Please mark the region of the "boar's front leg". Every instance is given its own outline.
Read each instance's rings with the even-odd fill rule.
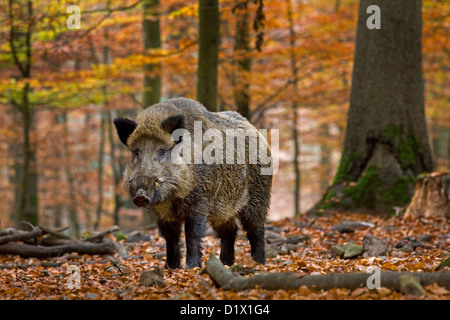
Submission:
[[[217,235],[221,239],[221,244],[220,259],[224,265],[232,266],[235,260],[235,253],[234,246],[236,238],[237,232],[237,227],[235,222],[236,221],[232,220],[228,222],[220,225],[212,226]]]
[[[181,227],[181,223],[175,222],[174,221],[168,222],[163,221],[159,220],[158,223],[158,227],[162,236],[166,239],[166,262],[165,267],[170,269],[179,268],[181,263],[180,243]]]
[[[206,226],[206,218],[201,215],[192,215],[187,217],[186,218],[185,225],[186,247],[186,267],[188,268],[201,267],[202,247],[202,238],[205,232]]]

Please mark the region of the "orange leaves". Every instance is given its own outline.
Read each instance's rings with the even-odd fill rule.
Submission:
[[[352,290],[340,288],[322,291],[313,288],[301,287],[297,290],[281,290],[271,291],[258,288],[240,292],[227,291],[221,288],[216,288],[209,277],[201,272],[202,268],[168,270],[164,268],[163,287],[139,285],[141,274],[158,266],[164,267],[164,240],[158,235],[156,230],[149,230],[151,242],[141,242],[127,245],[130,258],[126,260],[121,258],[109,259],[99,256],[85,256],[67,255],[47,261],[35,259],[0,256],[0,299],[170,299],[236,299],[257,300],[272,299],[281,300],[304,299],[406,299],[410,297],[385,287],[369,290],[366,286]],[[400,217],[385,219],[357,214],[327,213],[326,216],[311,218],[302,215],[298,220],[287,219],[270,223],[271,232],[279,234],[275,257],[268,258],[265,266],[258,265],[251,260],[249,246],[244,234],[239,233],[236,243],[236,264],[230,269],[247,278],[258,273],[289,272],[299,277],[306,275],[337,273],[352,273],[369,272],[370,268],[377,267],[382,271],[433,272],[444,258],[444,249],[447,245],[441,236],[449,233],[449,227],[444,220],[435,219],[432,223],[416,221],[406,225]],[[386,258],[374,257],[345,259],[331,258],[329,251],[331,246],[350,242],[359,243],[367,231],[384,240],[394,249]],[[410,236],[431,235],[434,240],[416,248],[414,252],[405,252],[394,245],[407,234]],[[370,222],[375,227],[358,229],[351,233],[339,233],[331,228],[345,220]],[[203,264],[211,252],[219,253],[220,241],[211,235],[204,238],[204,251]],[[426,293],[425,299],[445,299],[449,294],[449,290],[433,285],[425,287]],[[67,284],[73,268],[79,268],[80,280],[79,288],[70,289]]]

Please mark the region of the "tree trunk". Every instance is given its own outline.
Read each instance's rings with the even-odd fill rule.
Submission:
[[[332,176],[331,167],[331,160],[330,162],[331,154],[331,150],[330,146],[325,143],[321,143],[320,164],[321,169],[320,174],[320,187],[321,193],[326,192],[327,189],[330,183],[330,177]],[[331,140],[331,137],[329,133],[329,127],[327,123],[320,125],[320,138],[327,140]]]
[[[410,204],[407,209],[404,216],[405,219],[414,219],[422,216],[426,217],[441,216],[448,218],[450,218],[450,171],[446,172],[440,173],[434,173],[422,176],[416,179],[416,183],[415,192]]]
[[[240,114],[250,120],[250,81],[252,60],[249,56],[250,48],[250,24],[248,7],[241,9],[237,9],[235,12],[237,24],[236,25],[236,29],[234,49],[234,57],[237,70],[236,75],[234,78],[234,97],[237,109]]]
[[[315,208],[340,208],[384,214],[393,212],[392,207],[405,205],[410,201],[414,187],[415,176],[423,172],[433,170],[433,162],[429,145],[424,110],[424,86],[422,72],[422,46],[421,41],[422,21],[420,0],[399,1],[361,0],[358,21],[350,103],[344,147],[339,168],[332,185],[325,196]],[[365,22],[370,16],[365,12],[370,5],[378,5],[381,10],[381,29],[369,29]]]
[[[30,88],[28,84],[26,84],[22,94],[23,94],[23,98],[21,106],[21,111],[23,123],[23,156],[22,173],[20,183],[19,192],[18,209],[16,217],[17,221],[26,221],[34,224],[38,224],[38,179],[35,141],[31,141],[31,135],[33,123],[33,111],[29,101],[29,94]]]
[[[103,102],[99,112],[100,118],[100,135],[98,165],[98,184],[97,188],[98,192],[98,199],[96,213],[96,220],[94,226],[94,228],[96,231],[100,224],[103,207],[103,182],[104,162],[106,121],[105,117],[106,117],[108,101],[108,88],[106,84],[102,87],[103,95]],[[109,48],[106,46],[104,46],[103,51],[103,64],[109,64]],[[108,39],[108,29],[105,29],[105,39]]]
[[[159,14],[159,0],[145,0],[143,6],[144,13],[143,24],[144,48],[146,55],[150,50],[161,48],[160,25]],[[144,108],[146,108],[156,103],[159,103],[161,98],[161,77],[160,73],[161,69],[160,63],[151,63],[144,66],[144,87],[143,100],[142,100]]]
[[[299,133],[297,128],[298,120],[298,116],[297,103],[294,102],[291,107],[293,116],[293,122],[292,131],[294,146],[293,164],[295,177],[294,180],[294,202],[295,216],[299,215],[301,211],[301,176],[299,158],[300,148],[300,144]],[[291,72],[293,80],[293,88],[296,92],[298,89],[298,69],[294,49],[295,51],[295,41],[296,37],[294,29],[294,23],[291,0],[287,0],[287,16],[289,24],[289,34],[290,52]]]
[[[97,173],[98,171],[97,192],[98,196],[96,212],[96,218],[94,226],[94,230],[97,230],[100,224],[101,217],[103,210],[103,183],[104,161],[105,139],[105,115],[104,106],[102,106],[99,113],[100,119],[100,138],[98,154],[98,168]],[[105,100],[104,104],[106,105],[107,103]]]
[[[64,109],[62,116],[63,128],[63,132],[66,146],[63,151],[64,167],[64,171],[68,186],[67,194],[70,200],[68,206],[69,218],[71,227],[70,230],[71,234],[78,238],[80,234],[76,201],[76,196],[75,192],[74,179],[72,172],[70,162],[71,164],[72,155],[70,149],[70,143],[69,138],[70,136],[68,124],[68,111]],[[56,216],[61,213],[55,212]]]
[[[144,47],[145,53],[146,55],[153,50],[154,51],[161,48],[161,38],[159,14],[159,9],[160,5],[159,0],[145,0],[143,8],[144,10],[143,25]],[[148,108],[154,104],[159,103],[161,99],[161,63],[152,63],[144,65],[144,90],[142,103],[144,108]],[[116,224],[118,224],[118,210],[120,209],[121,201],[119,195],[115,195],[115,201],[114,216],[117,220]],[[146,225],[152,224],[152,221],[149,215],[145,213],[145,210],[142,210],[143,224]]]
[[[440,170],[440,168],[450,168],[450,157],[448,157],[450,154],[450,131],[446,128],[438,123],[433,126],[434,132],[432,141],[433,147],[433,153],[435,157],[436,167],[437,170]]]
[[[18,217],[18,211],[20,199],[20,183],[22,179],[22,171],[23,167],[22,160],[22,146],[18,143],[13,141],[10,145],[10,149],[12,153],[13,162],[12,167],[13,172],[9,179],[14,186],[14,205],[10,213],[10,217],[12,221],[16,221]],[[18,123],[21,121],[19,112],[18,114],[16,109],[13,108],[12,113],[14,123]]]
[[[111,163],[113,174],[113,183],[114,203],[113,216],[115,225],[119,225],[119,211],[123,204],[118,190],[121,186],[121,182],[122,178],[121,171],[118,159],[116,156],[116,150],[117,150],[115,141],[114,137],[113,126],[113,120],[112,109],[107,113],[108,119],[108,138],[110,146],[110,153]]]
[[[220,26],[220,21],[218,0],[199,0],[199,42],[198,59],[197,82],[197,100],[203,104],[209,111],[217,111],[217,91],[218,57],[220,38],[220,34],[219,30]]]
[[[38,178],[35,143],[31,138],[31,134],[33,130],[33,107],[30,98],[31,87],[29,83],[25,83],[21,93],[21,102],[16,102],[13,97],[11,100],[14,107],[21,113],[23,129],[23,160],[20,180],[20,184],[18,190],[16,221],[24,220],[34,224],[38,224]],[[15,4],[13,0],[8,1],[8,15],[11,22],[11,26],[9,30],[9,43],[13,60],[20,74],[21,79],[31,79],[31,66],[32,42],[31,44],[33,7],[31,1],[27,1],[24,9],[20,11],[14,10]],[[16,27],[15,21],[30,21],[25,29]],[[20,16],[14,16],[17,12]]]

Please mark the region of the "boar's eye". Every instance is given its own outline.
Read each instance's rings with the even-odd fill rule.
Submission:
[[[159,160],[160,159],[164,158],[166,151],[162,149],[161,149],[157,152],[157,156]]]
[[[133,150],[132,153],[132,160],[139,159],[139,149],[137,148]]]

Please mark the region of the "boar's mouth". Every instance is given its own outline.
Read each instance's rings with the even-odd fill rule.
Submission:
[[[138,207],[140,207],[144,208],[150,205],[151,204],[155,204],[161,200],[160,192],[158,191],[155,192],[151,198],[144,189],[139,189],[136,193],[132,200],[134,204]]]

